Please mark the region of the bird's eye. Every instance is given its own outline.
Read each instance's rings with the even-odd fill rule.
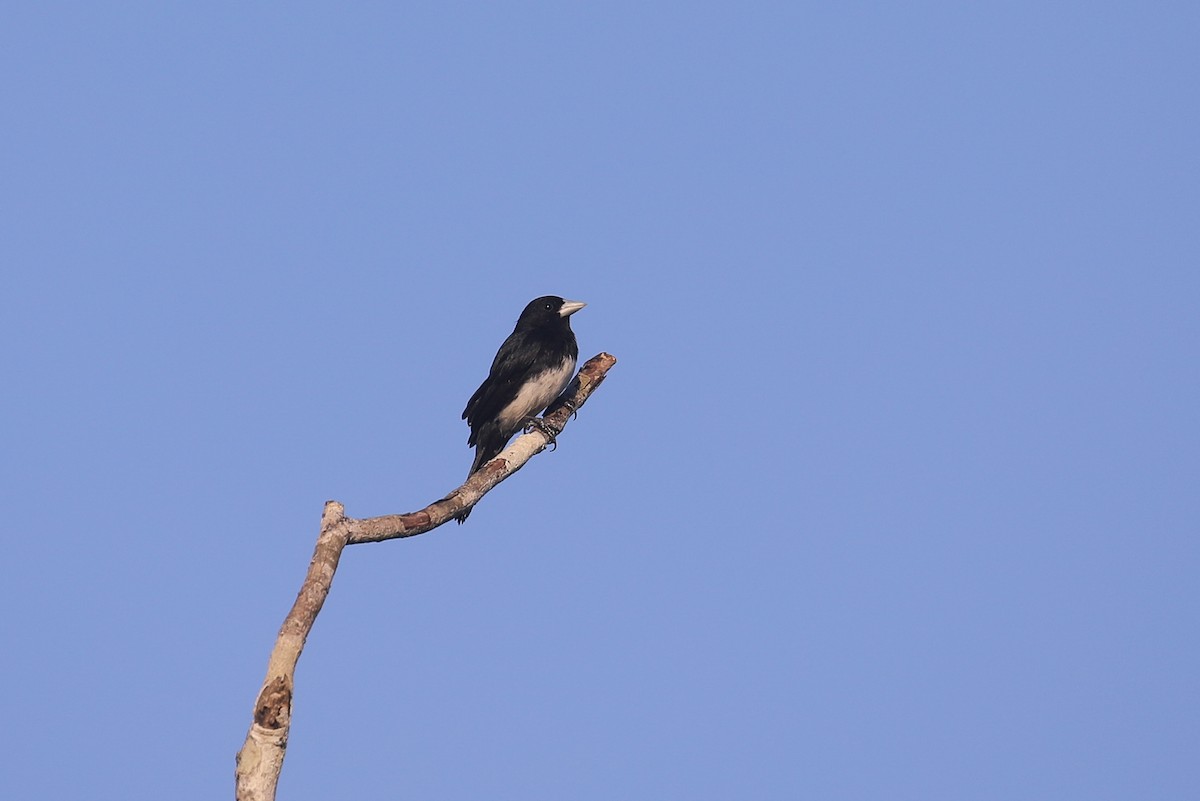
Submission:
[[[553,304],[549,302],[548,302],[544,304],[544,309],[548,310],[552,310],[553,308]]]

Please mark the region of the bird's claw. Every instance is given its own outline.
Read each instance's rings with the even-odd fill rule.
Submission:
[[[545,422],[542,418],[530,418],[525,426],[524,431],[526,434],[535,429],[542,433],[547,437],[548,443],[551,447],[551,451],[556,450],[557,445],[556,438],[562,430],[556,430]]]
[[[568,409],[570,413],[570,419],[577,417],[579,407],[573,402],[564,397],[560,397],[546,409],[544,414],[548,415],[564,407]]]

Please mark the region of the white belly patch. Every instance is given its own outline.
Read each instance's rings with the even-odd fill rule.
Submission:
[[[502,429],[506,431],[513,430],[519,427],[524,419],[540,412],[554,400],[565,388],[571,379],[576,362],[568,357],[563,360],[559,367],[544,372],[528,383],[522,388],[514,400],[503,409],[497,417]]]

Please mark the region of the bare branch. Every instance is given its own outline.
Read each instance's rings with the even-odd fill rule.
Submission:
[[[295,668],[307,637],[328,594],[337,565],[352,530],[339,502],[329,500],[324,507],[320,534],[302,587],[282,626],[269,660],[266,678],[255,705],[254,719],[236,762],[236,798],[240,801],[273,801],[284,755],[289,727]]]
[[[327,596],[343,549],[347,545],[413,536],[440,526],[465,509],[472,507],[490,490],[524,466],[531,458],[545,449],[551,439],[543,432],[536,429],[516,439],[509,447],[470,476],[465,483],[449,495],[416,512],[361,519],[345,517],[343,505],[334,500],[325,503],[319,536],[303,585],[280,630],[269,661],[266,677],[255,703],[254,718],[235,764],[236,801],[274,801],[289,733],[295,669],[307,637]],[[561,433],[573,411],[580,409],[617,361],[612,355],[601,353],[586,362],[570,385],[542,419],[547,428]]]

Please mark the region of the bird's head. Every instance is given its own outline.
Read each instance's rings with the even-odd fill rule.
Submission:
[[[542,296],[531,301],[524,309],[518,321],[517,329],[567,324],[570,316],[584,307],[586,303],[578,301],[567,300],[558,296]]]

